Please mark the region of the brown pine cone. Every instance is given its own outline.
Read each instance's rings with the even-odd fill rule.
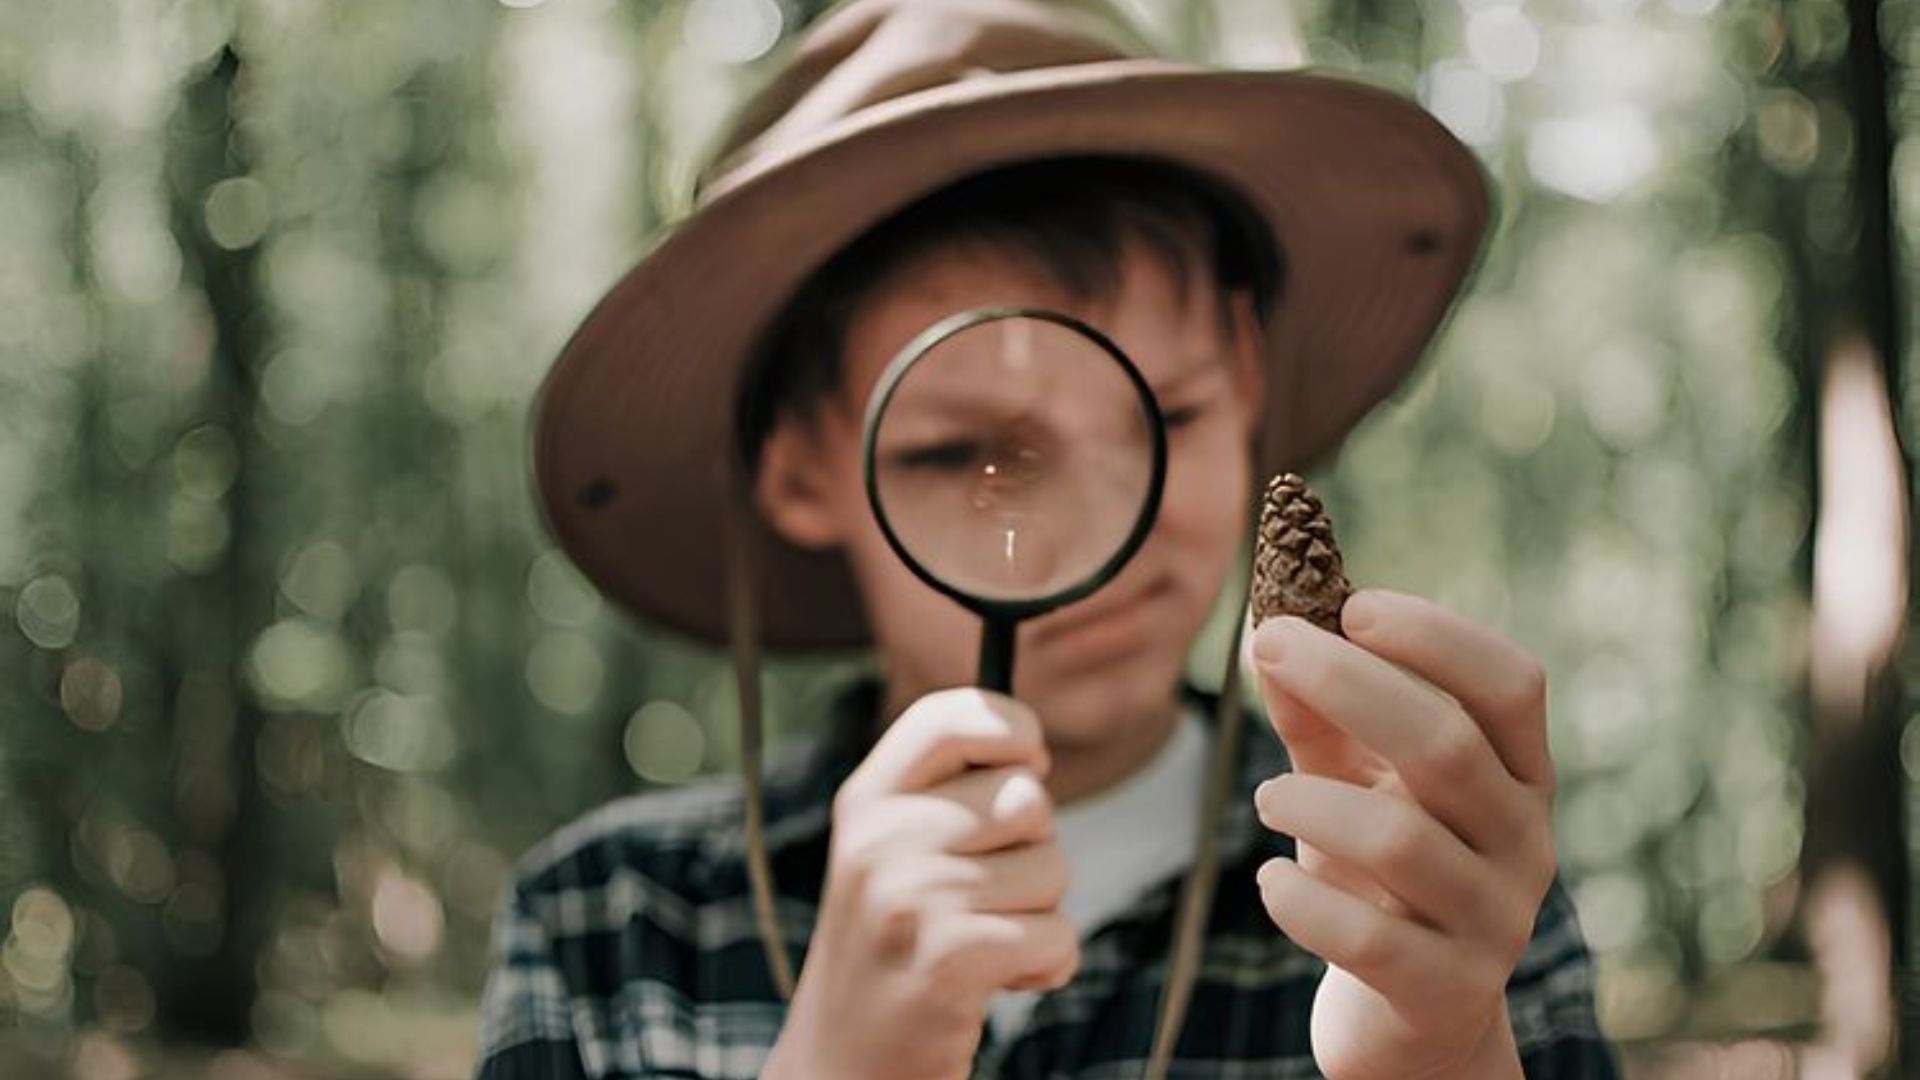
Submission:
[[[1335,543],[1332,526],[1319,499],[1298,474],[1282,473],[1270,480],[1262,505],[1254,559],[1252,590],[1252,615],[1255,626],[1276,615],[1296,614],[1335,634],[1340,633],[1340,609],[1353,590],[1344,573],[1343,561]]]

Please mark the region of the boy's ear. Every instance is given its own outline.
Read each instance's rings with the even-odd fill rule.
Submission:
[[[758,509],[778,534],[798,547],[815,549],[833,547],[842,541],[840,522],[828,480],[827,456],[817,424],[789,417],[777,422],[763,444],[759,469],[755,479],[754,494]]]

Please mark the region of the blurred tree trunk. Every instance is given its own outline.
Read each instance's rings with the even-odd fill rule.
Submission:
[[[245,649],[272,616],[271,554],[261,548],[257,526],[267,512],[261,503],[260,448],[254,418],[262,336],[254,247],[229,252],[211,241],[201,219],[204,200],[212,184],[245,171],[235,134],[231,98],[244,64],[230,44],[204,73],[183,87],[168,158],[175,232],[189,267],[197,269],[216,337],[202,421],[222,427],[234,441],[237,468],[228,497],[230,529],[226,552],[214,569],[176,580],[180,638],[154,642],[166,661],[169,727],[176,735],[207,726],[229,733],[223,745],[201,746],[209,762],[175,762],[176,769],[209,764],[225,773],[231,809],[215,818],[200,837],[218,868],[225,918],[212,948],[188,951],[154,970],[158,1025],[167,1036],[218,1045],[245,1044],[257,987],[256,966],[268,933],[277,869],[272,831],[275,817],[261,788],[255,753],[263,720],[261,707],[240,690]]]
[[[1832,482],[1874,467],[1892,469],[1906,504],[1905,466],[1891,433],[1882,460],[1839,460],[1835,439],[1851,433],[1826,429],[1841,416],[1832,397],[1844,363],[1871,366],[1884,403],[1896,401],[1902,350],[1898,327],[1899,275],[1893,243],[1888,77],[1877,0],[1848,0],[1848,43],[1837,69],[1810,77],[1808,93],[1851,119],[1851,160],[1835,162],[1835,180],[1850,192],[1850,213],[1838,238],[1821,234],[1811,211],[1801,214],[1799,244],[1812,248],[1815,268],[1829,271],[1798,282],[1806,299],[1803,391],[1812,414],[1813,446],[1822,457],[1821,530],[1816,533],[1811,737],[1802,871],[1805,930],[1814,961],[1825,977],[1822,1042],[1851,1068],[1902,1076],[1903,1053],[1893,1031],[1904,986],[1901,971],[1907,950],[1909,881],[1900,741],[1906,699],[1891,660],[1897,652],[1897,624],[1886,627],[1885,653],[1865,653],[1857,669],[1832,641],[1834,625],[1856,634],[1870,630],[1870,612],[1854,610],[1823,568],[1835,557],[1854,562],[1853,549],[1901,542],[1890,535],[1861,535],[1842,498]],[[1897,533],[1904,530],[1905,506],[1887,515]],[[1905,581],[1874,582],[1874,590],[1905,590]]]

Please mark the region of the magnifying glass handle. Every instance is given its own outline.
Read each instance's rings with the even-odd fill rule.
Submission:
[[[981,688],[1010,695],[1013,672],[1016,620],[988,616],[983,619],[977,682]]]

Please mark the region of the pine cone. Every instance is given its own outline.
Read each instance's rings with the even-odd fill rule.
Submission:
[[[1263,500],[1254,559],[1252,590],[1252,613],[1255,626],[1276,615],[1296,614],[1331,632],[1340,633],[1340,611],[1351,591],[1334,538],[1333,530],[1320,501],[1298,474],[1284,472],[1271,479]]]

